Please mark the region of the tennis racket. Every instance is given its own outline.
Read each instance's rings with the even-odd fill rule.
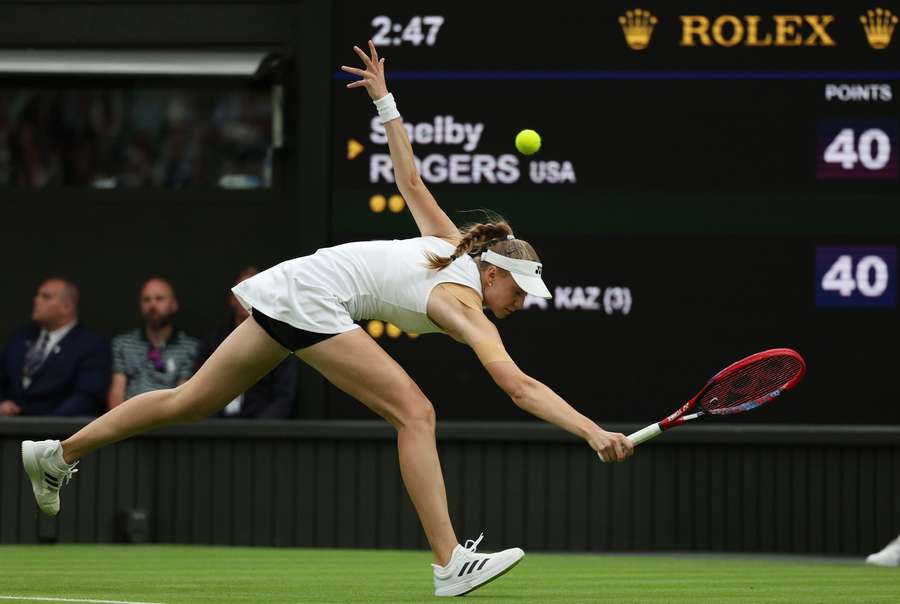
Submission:
[[[798,384],[806,373],[806,363],[798,353],[790,349],[780,348],[760,352],[734,363],[722,370],[710,379],[697,395],[668,417],[657,423],[652,424],[628,436],[635,446],[659,435],[664,431],[706,415],[727,415],[745,412],[770,402]],[[600,460],[606,461],[599,452]]]

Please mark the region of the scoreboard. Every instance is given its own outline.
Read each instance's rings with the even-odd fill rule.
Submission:
[[[896,200],[900,192],[897,136],[900,72],[900,41],[892,44],[895,15],[884,8],[869,21],[868,9],[841,3],[747,3],[724,12],[717,2],[664,3],[639,9],[628,3],[567,3],[558,11],[509,10],[503,3],[387,3],[376,12],[360,11],[355,3],[338,4],[335,64],[358,62],[350,47],[373,38],[385,57],[389,86],[397,98],[425,180],[449,210],[486,206],[511,214],[522,229],[552,232],[759,232],[810,233],[830,231],[891,232],[885,213],[900,221]],[[360,91],[344,91],[345,74],[335,74],[335,229],[340,230],[398,229],[405,220],[375,220],[358,195],[390,191],[392,178],[384,133]],[[535,157],[522,157],[513,148],[514,135],[525,127],[540,132],[544,146]],[[545,194],[554,197],[553,209],[547,207]]]
[[[842,396],[884,397],[891,389],[885,378],[855,385],[842,376],[866,368],[890,373],[897,334],[897,246],[900,241],[900,99],[900,33],[895,36],[900,4],[828,2],[698,2],[564,2],[533,8],[496,3],[387,2],[368,10],[348,1],[335,4],[332,225],[335,240],[415,236],[416,228],[395,186],[384,132],[364,91],[344,89],[349,79],[337,66],[359,62],[351,47],[373,39],[386,60],[387,85],[397,98],[423,180],[457,224],[478,218],[464,211],[486,207],[508,217],[517,235],[532,242],[542,257],[553,301],[529,299],[525,310],[499,326],[515,359],[527,370],[599,419],[653,420],[726,363],[763,347],[794,346],[810,360],[810,376],[791,401],[757,415],[757,421],[900,422],[900,405],[847,419],[837,404]],[[380,339],[435,400],[448,390],[447,376],[498,403],[476,411],[459,403],[439,406],[441,417],[509,419],[516,416],[467,352],[446,342],[383,331]],[[542,148],[533,156],[515,151],[514,136],[526,127],[542,134]],[[339,401],[337,414],[352,413]],[[657,377],[642,377],[650,365]]]

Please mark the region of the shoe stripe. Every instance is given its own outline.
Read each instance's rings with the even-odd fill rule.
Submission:
[[[458,575],[457,574],[458,577],[463,575],[466,570],[469,564],[469,562],[466,562],[463,566]],[[474,563],[472,566],[474,567]]]
[[[474,560],[476,561],[473,561],[467,573],[465,574],[471,574],[475,569],[478,562],[478,560]]]
[[[481,564],[478,568],[479,571],[483,568],[486,563],[490,558],[485,558],[481,563]]]

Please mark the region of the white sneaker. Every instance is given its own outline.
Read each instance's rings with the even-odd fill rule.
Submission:
[[[524,557],[524,551],[519,548],[513,548],[494,553],[476,553],[477,546],[483,538],[483,532],[476,541],[468,540],[465,547],[458,544],[453,551],[450,560],[446,566],[432,565],[434,573],[435,596],[454,596],[463,595],[488,583],[512,569]]]
[[[67,485],[73,474],[79,470],[74,469],[78,462],[71,464],[65,463],[60,442],[56,440],[48,440],[36,442],[28,440],[22,442],[22,457],[24,468],[30,479],[38,506],[44,513],[52,516],[58,514],[60,506],[59,491],[64,477]]]
[[[900,537],[898,537],[880,551],[870,555],[866,559],[866,563],[869,564],[888,567],[892,567],[900,566]]]

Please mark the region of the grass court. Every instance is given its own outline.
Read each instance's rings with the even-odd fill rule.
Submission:
[[[230,548],[194,546],[147,546],[57,545],[53,546],[0,546],[0,602],[91,602],[104,601],[163,604],[228,603],[281,604],[306,602],[337,603],[364,602],[387,603],[434,602],[429,552],[373,550]],[[861,560],[723,555],[527,554],[523,561],[510,573],[464,597],[486,603],[559,602],[676,603],[860,603],[897,602],[900,597],[900,573],[897,569],[866,567]]]

